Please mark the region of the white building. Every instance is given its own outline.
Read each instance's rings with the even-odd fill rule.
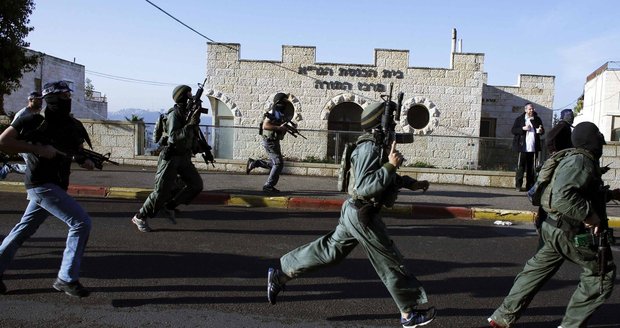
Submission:
[[[583,107],[579,114],[575,119],[575,125],[584,121],[588,121],[597,125],[605,137],[605,140],[620,141],[620,62],[614,61],[610,61],[601,66],[587,77],[584,89],[584,94]]]
[[[12,112],[15,113],[27,105],[27,98],[30,93],[34,91],[41,91],[45,83],[61,80],[69,82],[73,90],[72,101],[72,113],[77,118],[99,119],[103,120],[107,119],[107,99],[98,92],[95,92],[87,97],[85,89],[85,67],[80,64],[62,59],[42,53],[36,52],[29,50],[30,52],[38,54],[40,57],[39,62],[34,70],[24,73],[20,82],[21,88],[8,95],[4,95],[4,109],[7,114]]]

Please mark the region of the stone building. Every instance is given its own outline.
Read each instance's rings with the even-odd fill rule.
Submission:
[[[597,125],[605,137],[605,140],[620,141],[620,62],[615,62],[611,61],[604,64],[588,76],[584,87],[584,94],[583,107],[575,119],[575,124],[585,121],[593,122]]]
[[[269,109],[274,95],[279,92],[289,93],[292,105],[288,115],[308,139],[287,137],[281,144],[285,157],[300,159],[312,158],[336,160],[345,142],[354,140],[360,131],[360,114],[365,106],[382,98],[393,84],[393,101],[399,92],[404,92],[400,119],[396,131],[415,134],[415,143],[398,146],[407,158],[445,168],[479,168],[481,137],[512,137],[510,130],[515,118],[522,113],[524,103],[533,102],[546,127],[551,125],[554,88],[554,76],[520,74],[517,86],[487,86],[487,74],[484,70],[484,54],[451,52],[451,68],[410,67],[409,50],[375,49],[373,64],[316,63],[316,47],[283,45],[281,59],[276,61],[240,59],[240,44],[209,43],[207,53],[207,78],[205,93],[211,102],[214,125],[219,127],[234,126],[238,129],[220,128],[215,143],[216,157],[238,159],[261,156],[263,152],[257,133],[264,112]],[[335,133],[330,131],[351,131],[351,133]]]
[[[99,93],[95,92],[87,96],[85,88],[85,67],[80,64],[62,59],[42,53],[31,51],[30,52],[40,55],[40,59],[38,64],[34,70],[29,72],[24,73],[20,82],[21,88],[8,95],[4,95],[4,109],[6,113],[16,112],[27,105],[27,98],[30,92],[35,91],[41,91],[43,86],[49,82],[60,80],[64,80],[70,83],[71,87],[74,91],[72,97],[72,112],[74,116],[78,118],[101,119],[107,119],[107,103],[106,98]]]

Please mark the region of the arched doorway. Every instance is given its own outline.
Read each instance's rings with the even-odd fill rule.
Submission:
[[[328,134],[327,157],[335,163],[339,161],[345,144],[351,142],[355,142],[361,133],[362,132],[360,120],[362,111],[362,107],[356,103],[352,102],[342,102],[331,109],[328,118]]]
[[[208,141],[213,145],[213,154],[215,158],[229,159],[233,159],[234,123],[234,118],[233,113],[229,107],[225,103],[218,99],[213,97],[208,97],[212,109],[211,114],[213,118],[213,125],[215,128],[210,132]]]

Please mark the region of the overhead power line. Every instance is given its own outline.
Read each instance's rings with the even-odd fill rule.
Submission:
[[[151,5],[156,8],[163,13],[176,21],[200,36],[207,40],[211,41],[212,43],[216,43],[229,49],[237,52],[237,49],[226,44],[215,41],[212,39],[199,32],[171,14],[166,11],[149,0],[144,0]],[[277,63],[269,62],[272,65],[276,66],[294,73],[299,75],[299,72],[295,70],[286,67]],[[320,81],[319,79],[306,75],[301,75],[314,81]],[[368,97],[360,94],[353,93],[362,98],[372,99]]]
[[[162,82],[146,80],[136,79],[132,78],[113,75],[109,74],[86,70],[86,72],[92,75],[96,76],[124,82],[132,83],[149,85],[158,86],[173,86],[178,85],[181,83],[176,83]]]
[[[165,14],[181,24],[194,32],[204,38],[212,42],[216,42],[215,41],[204,35],[175,17],[164,10],[152,2],[148,0],[146,0],[147,2]]]

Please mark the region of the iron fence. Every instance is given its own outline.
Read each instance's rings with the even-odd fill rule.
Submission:
[[[410,145],[404,145],[398,146],[408,160],[405,165],[416,167],[431,167],[476,170],[515,171],[518,154],[511,150],[512,138],[487,138],[464,136],[414,135],[414,143]],[[345,144],[354,142],[363,132],[312,130],[299,130],[307,139],[288,137],[281,143],[287,160],[339,164]],[[225,151],[216,149],[220,146],[233,148],[238,147],[233,143],[242,142],[255,145],[257,129],[248,127],[200,125],[209,144],[213,146],[216,158],[241,159],[249,157],[243,150]],[[154,123],[145,123],[145,148],[143,153],[149,155],[157,155],[159,146],[152,141]],[[540,158],[546,158],[546,154],[542,153]]]

